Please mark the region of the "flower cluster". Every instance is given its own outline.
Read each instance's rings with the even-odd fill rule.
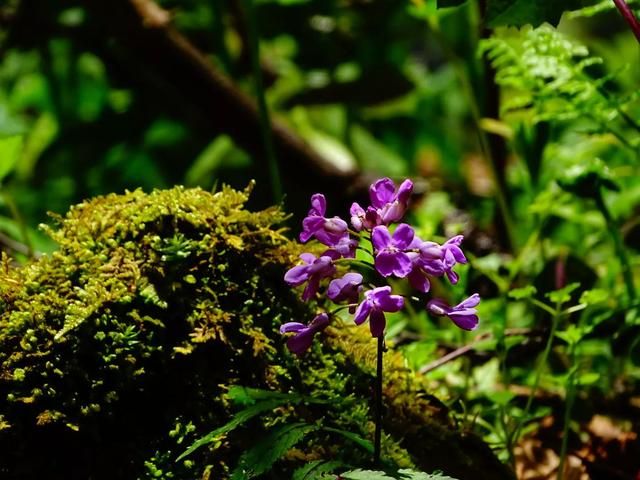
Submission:
[[[464,236],[458,235],[441,244],[420,239],[408,223],[399,223],[406,213],[413,186],[411,180],[405,180],[397,188],[390,178],[383,178],[372,184],[369,189],[371,205],[365,208],[354,202],[350,210],[351,229],[348,223],[339,217],[326,217],[326,200],[323,194],[314,194],[311,199],[311,208],[303,222],[303,229],[298,238],[303,244],[314,238],[328,248],[318,256],[308,253],[300,255],[301,263],[288,271],[283,279],[292,287],[306,284],[302,296],[304,302],[316,298],[321,290],[328,299],[349,309],[357,326],[368,320],[372,337],[383,337],[386,324],[385,313],[396,312],[404,307],[405,297],[392,293],[392,287],[386,284],[388,277],[406,278],[412,287],[422,293],[430,292],[432,277],[446,277],[451,284],[456,284],[459,278],[453,267],[468,262],[460,247]],[[438,316],[447,316],[461,329],[472,330],[479,324],[476,310],[480,297],[475,294],[457,305],[451,306],[441,299],[431,299],[426,305],[427,311]],[[307,325],[296,322],[285,323],[280,329],[281,333],[296,333],[288,339],[288,348],[299,356],[311,346],[314,335],[330,324],[331,313],[321,312]],[[338,278],[337,262],[349,263],[352,267],[369,266],[369,271],[349,272]],[[357,248],[369,253],[372,261],[356,260]],[[367,283],[363,275],[371,272]],[[326,289],[322,286],[326,278]]]

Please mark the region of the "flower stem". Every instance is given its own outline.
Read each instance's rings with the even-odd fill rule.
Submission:
[[[623,0],[612,0],[626,21],[629,25],[635,36],[639,43],[640,41],[640,23],[627,3]]]
[[[275,202],[278,203],[283,199],[282,187],[279,168],[274,146],[270,113],[266,101],[265,90],[260,63],[259,35],[256,15],[253,3],[253,0],[243,0],[243,4],[247,15],[248,37],[248,41],[257,100],[259,117],[261,130],[268,167],[273,197]]]
[[[601,190],[598,190],[595,198],[596,206],[603,216],[605,220],[613,241],[616,252],[619,259],[629,301],[631,302],[635,299],[636,295],[631,268],[618,226],[612,217],[602,195]]]
[[[563,429],[557,480],[563,480],[564,476],[564,467],[566,460],[568,445],[568,436],[572,410],[575,399],[575,383],[574,379],[577,369],[574,368],[567,377],[565,388],[566,392],[564,418],[563,419]],[[575,361],[575,352],[576,346],[575,344],[571,344],[569,355],[571,359],[571,364],[573,365]]]
[[[374,463],[376,466],[380,466],[381,450],[382,417],[382,388],[383,366],[383,355],[385,348],[383,334],[377,338],[377,368],[375,382],[375,425],[374,448]]]

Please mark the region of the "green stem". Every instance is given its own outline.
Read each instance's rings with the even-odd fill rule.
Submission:
[[[566,393],[566,400],[563,421],[563,429],[557,480],[562,480],[564,476],[564,467],[566,459],[568,444],[568,433],[572,410],[575,398],[574,377],[576,370],[572,370],[568,375],[565,387]],[[573,365],[575,360],[575,344],[571,344],[569,357],[570,356],[570,364]]]
[[[224,12],[223,5],[221,5],[222,0],[212,0],[211,5],[213,16],[213,23],[214,43],[222,66],[226,73],[231,76],[233,72],[233,63],[224,38],[225,32],[225,27],[223,19]]]
[[[605,219],[607,226],[612,238],[617,255],[619,259],[629,301],[633,301],[636,297],[635,287],[634,285],[631,267],[617,224],[611,215],[602,195],[602,191],[598,189],[595,199],[597,207]]]
[[[253,5],[253,0],[243,0],[245,10],[247,15],[248,39],[253,74],[258,106],[261,131],[267,159],[272,192],[275,202],[279,203],[282,199],[283,194],[278,164],[273,141],[271,121],[269,110],[266,101],[265,90],[260,63],[259,44],[259,39],[256,15]]]
[[[557,304],[552,319],[552,323],[546,345],[537,367],[533,385],[527,400],[523,414],[515,429],[512,437],[514,443],[518,441],[518,436],[528,418],[536,392],[537,392],[542,375],[542,371],[547,361],[553,342],[561,314],[560,309],[560,305]]]
[[[382,415],[383,406],[382,405],[382,389],[383,367],[383,354],[385,349],[384,342],[384,336],[380,335],[377,339],[377,365],[375,383],[375,423],[374,446],[374,465],[379,466],[381,457],[381,449]]]

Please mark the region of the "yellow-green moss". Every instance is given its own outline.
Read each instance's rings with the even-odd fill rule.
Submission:
[[[16,269],[5,255],[0,265],[0,450],[1,478],[86,478],[103,479],[164,478],[170,479],[225,478],[242,451],[255,440],[256,432],[292,417],[371,435],[369,407],[372,342],[364,330],[338,325],[328,329],[325,343],[316,343],[308,356],[298,361],[287,352],[277,327],[285,321],[310,319],[313,307],[302,304],[281,278],[300,252],[300,247],[286,238],[281,227],[286,215],[277,207],[254,213],[243,209],[250,190],[241,192],[226,188],[216,194],[180,187],[148,194],[138,191],[100,197],[73,207],[65,217],[57,217],[55,228],[45,228],[60,247],[56,252]],[[482,446],[466,452],[457,445],[462,437],[447,423],[446,414],[434,417],[435,409],[421,396],[419,384],[406,369],[399,354],[388,354],[386,383],[388,432],[384,444],[386,455],[403,465],[442,466],[442,459],[432,459],[411,438],[434,442],[441,437],[466,471],[477,458],[495,460]],[[233,384],[286,391],[294,390],[329,400],[331,406],[285,408],[223,438],[212,448],[203,448],[185,462],[173,463],[190,442],[229,420],[232,410],[223,393]],[[287,478],[301,460],[332,456],[356,463],[366,461],[366,455],[354,448],[344,448],[345,439],[318,432],[296,448],[277,468],[274,478]],[[490,474],[472,479],[510,478],[504,474]]]

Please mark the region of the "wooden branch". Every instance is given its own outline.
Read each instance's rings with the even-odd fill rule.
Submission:
[[[247,151],[256,159],[265,158],[264,146],[261,140],[259,117],[255,102],[213,66],[207,57],[190,43],[171,23],[170,14],[151,0],[88,0],[84,3],[91,14],[104,21],[104,26],[117,42],[126,48],[126,53],[147,69],[180,92],[184,100],[195,106],[203,113],[213,130],[230,135],[238,145]],[[275,119],[272,126],[276,152],[284,178],[291,185],[300,187],[302,180],[314,188],[344,199],[350,186],[360,184],[358,171],[352,170],[342,170],[317,153],[294,132]]]

